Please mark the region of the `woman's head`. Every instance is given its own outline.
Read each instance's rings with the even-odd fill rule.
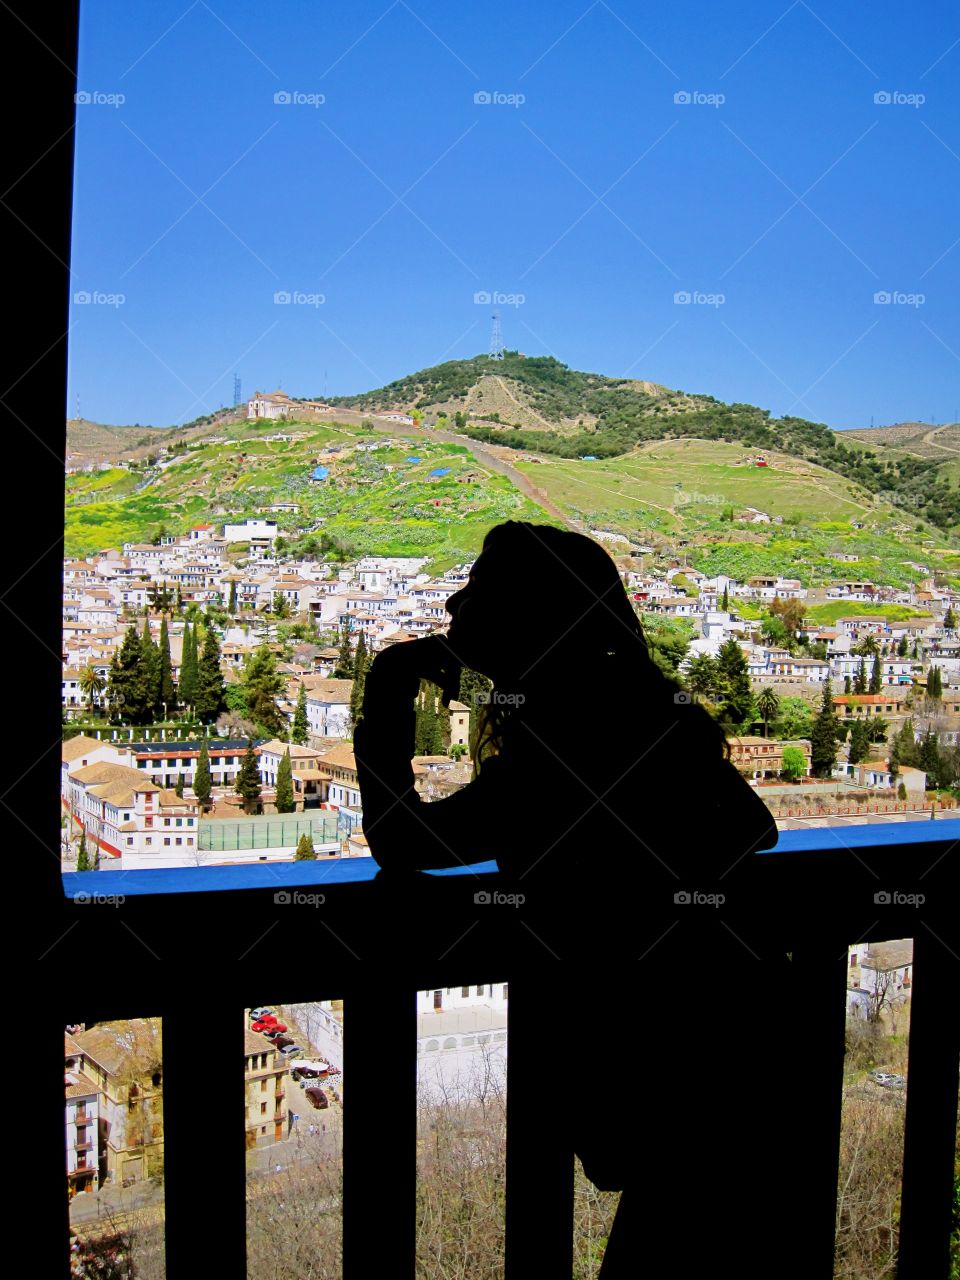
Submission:
[[[581,534],[548,526],[509,521],[489,531],[467,585],[446,602],[451,618],[449,644],[463,664],[488,676],[501,686],[525,685],[559,669],[580,670],[602,655],[617,654],[641,658],[647,655],[640,624],[629,602],[613,560],[599,545]]]

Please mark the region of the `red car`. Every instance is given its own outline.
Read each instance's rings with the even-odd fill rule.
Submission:
[[[275,1021],[270,1023],[261,1021],[252,1024],[251,1030],[256,1033],[281,1032],[286,1032],[288,1029],[286,1025]]]

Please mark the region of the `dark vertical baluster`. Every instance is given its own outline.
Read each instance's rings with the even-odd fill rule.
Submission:
[[[243,1009],[213,997],[205,1001],[202,1022],[203,1047],[198,1047],[198,1017],[193,1003],[186,994],[178,1006],[163,1009],[163,1100],[165,1180],[165,1228],[167,1275],[172,1278],[195,1275],[211,1263],[219,1276],[244,1277],[246,1270],[243,1035]],[[149,1007],[142,1011],[152,1015],[156,1009]]]
[[[846,1011],[845,1000],[848,939],[837,936],[813,949],[801,948],[792,953],[790,989],[783,993],[783,1009],[792,1026],[781,1038],[777,1059],[770,1062],[770,1071],[781,1073],[784,1114],[790,1114],[796,1146],[783,1151],[784,1166],[795,1180],[793,1191],[783,1190],[795,1203],[797,1216],[785,1205],[783,1244],[790,1256],[790,1274],[814,1280],[830,1280],[833,1270],[837,1186],[842,1109]],[[803,1079],[790,1079],[793,1070],[802,1071]]]
[[[589,1105],[583,1098],[572,1104],[562,1070],[555,1069],[549,1060],[565,1052],[564,1046],[548,1038],[549,1027],[545,1025],[544,979],[532,974],[511,976],[509,991],[506,1192],[506,1280],[526,1280],[538,1276],[560,1278],[572,1275],[573,1151],[566,1119],[572,1105]],[[556,971],[549,976],[556,982]]]
[[[414,1269],[416,1194],[416,996],[397,982],[396,973],[375,984],[369,980],[347,990],[344,1006],[344,1117],[343,1144],[344,1280],[365,1280],[379,1276],[400,1280],[412,1280]]]
[[[903,1182],[897,1280],[945,1280],[947,1273],[958,1098],[958,1059],[960,1055],[960,965],[955,954],[919,922],[915,938]]]

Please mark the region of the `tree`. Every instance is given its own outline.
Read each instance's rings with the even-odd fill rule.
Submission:
[[[80,672],[78,678],[78,685],[87,702],[88,710],[106,687],[106,681],[91,663],[87,663]]]
[[[200,751],[196,771],[193,789],[196,797],[202,808],[206,809],[209,803],[212,792],[212,777],[209,762],[208,744],[205,737],[201,743]]]
[[[292,777],[292,771],[289,747],[281,759],[278,769],[276,787],[276,808],[278,813],[290,813],[295,811],[295,804]]]
[[[942,675],[939,667],[935,666],[931,666],[927,676],[926,693],[927,697],[933,700],[940,700],[942,696]]]
[[[909,650],[909,644],[906,635],[903,635],[898,642],[896,652],[899,657],[904,658],[908,656]]]
[[[853,692],[858,695],[864,695],[867,691],[867,680],[865,658],[861,656],[860,660],[853,684]]]
[[[169,636],[166,615],[161,620],[160,638],[159,636],[160,700],[168,714],[176,708],[176,690],[173,678]]]
[[[851,677],[848,675],[844,675],[844,695],[850,695],[852,691],[851,681]]]
[[[345,621],[341,628],[338,658],[336,666],[333,672],[333,678],[344,679],[351,679],[353,674],[354,660],[349,629]]]
[[[153,585],[148,590],[150,606],[154,611],[161,613],[171,612],[175,599],[173,592],[164,581],[159,586]]]
[[[205,723],[210,723],[225,706],[225,692],[221,664],[220,644],[213,626],[207,626],[202,649],[197,666],[196,691],[195,703],[197,716]]]
[[[957,615],[952,605],[947,607],[943,620],[943,625],[946,630],[957,630]]]
[[[252,743],[248,741],[247,748],[243,756],[236,780],[235,787],[237,794],[241,796],[245,812],[249,813],[259,807],[262,790],[256,752],[253,748]]]
[[[776,596],[770,605],[769,611],[772,615],[781,617],[786,629],[795,640],[796,633],[803,625],[805,613],[805,609],[802,601],[796,598],[783,598]]]
[[[854,649],[855,653],[865,657],[875,655],[879,653],[879,644],[876,636],[872,634],[866,634]]]
[[[770,719],[776,716],[780,703],[780,698],[772,687],[767,684],[761,691],[757,699],[757,709],[764,721],[764,737],[768,737],[768,723]]]
[[[837,747],[837,720],[833,710],[832,684],[828,678],[824,686],[821,708],[813,724],[811,735],[812,758],[811,763],[811,772],[818,777],[830,777],[836,761]]]
[[[231,616],[235,615],[237,611],[237,579],[231,579],[228,606],[228,611]]]
[[[895,775],[900,773],[900,766],[916,767],[919,762],[919,753],[912,719],[908,717],[898,732],[894,735],[889,756],[890,769]]]
[[[183,797],[185,785],[185,777],[182,771],[177,773],[178,775],[175,790],[176,794],[179,798]]]
[[[737,640],[732,637],[721,646],[717,657],[718,687],[721,703],[721,721],[733,729],[753,718],[754,699],[745,656]]]
[[[182,653],[178,689],[178,699],[181,705],[194,708],[196,703],[197,683],[197,666],[196,631],[190,627],[189,623],[185,623],[183,635]]]
[[[897,792],[898,800],[905,801],[908,797],[907,789],[902,779],[898,785]]]
[[[721,607],[722,611],[727,612],[729,611],[729,598],[728,587],[725,583],[721,600]]]
[[[878,694],[882,692],[882,668],[880,654],[874,655],[869,684],[869,694]]]
[[[274,592],[273,599],[272,609],[274,616],[280,619],[288,618],[291,612],[289,603],[285,595],[280,592]]]
[[[247,658],[244,670],[243,685],[250,717],[256,723],[260,725],[271,735],[277,735],[284,731],[284,721],[276,701],[284,691],[284,678],[277,672],[275,655],[267,644],[263,643]]]
[[[773,723],[773,736],[787,739],[810,738],[812,731],[814,718],[811,708],[804,699],[794,696],[781,697],[779,709]]]
[[[115,654],[111,664],[107,688],[107,697],[112,715],[125,723],[133,725],[144,723],[148,716],[148,700],[149,686],[144,677],[143,648],[135,627],[132,623],[127,630],[120,648]]]
[[[363,631],[359,635],[355,652],[353,669],[352,673],[353,681],[351,692],[350,709],[351,719],[354,726],[358,723],[362,716],[363,698],[366,675],[371,662]]]
[[[850,764],[857,764],[867,758],[869,752],[870,736],[868,725],[862,720],[858,720],[852,727],[850,738],[849,753],[848,758]]]
[[[306,700],[306,687],[302,682],[299,689],[291,736],[291,740],[294,744],[303,745],[307,744],[309,733]]]
[[[423,680],[416,705],[415,738],[415,754],[420,755],[436,755],[443,753],[443,746],[441,726],[437,711],[437,702],[440,691],[432,684]]]
[[[88,853],[86,839],[85,827],[81,832],[80,840],[78,850],[77,864],[76,871],[89,871],[93,869],[91,865]]]
[[[312,836],[308,833],[304,833],[299,838],[294,858],[294,860],[315,860],[317,856],[312,840]]]
[[[687,686],[692,693],[699,697],[710,696],[716,687],[719,675],[715,660],[709,654],[697,654],[690,660],[685,673],[685,678]]]
[[[788,746],[782,750],[781,772],[792,782],[796,782],[806,774],[806,758],[804,753],[800,748]]]

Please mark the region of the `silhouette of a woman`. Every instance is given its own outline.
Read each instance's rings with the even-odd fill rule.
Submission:
[[[510,522],[491,528],[465,586],[448,599],[449,633],[391,646],[377,655],[367,676],[362,720],[354,733],[366,835],[373,855],[386,875],[496,860],[501,875],[526,886],[570,887],[579,944],[635,964],[640,950],[628,922],[645,901],[685,903],[684,894],[707,879],[745,864],[748,855],[776,844],[777,829],[766,808],[731,765],[723,730],[651,657],[639,622],[611,556],[588,537],[547,526]],[[424,680],[439,686],[446,700],[458,696],[464,667],[487,677],[493,686],[474,707],[475,779],[456,794],[433,803],[422,802],[414,788],[415,700]],[[609,1071],[623,1087],[608,1090],[608,1112],[581,1126],[573,1141],[588,1175],[603,1188],[623,1188],[637,1202],[637,1133],[629,1133],[611,1107],[622,1105],[625,1082],[622,1057]],[[619,1041],[627,1009],[604,1005],[594,989],[589,996],[594,1023],[603,1027],[608,1048]],[[632,1251],[621,1210],[603,1276],[620,1274]],[[676,1124],[657,1141],[694,1141]],[[653,1188],[643,1186],[643,1199],[666,1222]],[[681,1096],[679,1063],[670,1069],[676,1097]],[[700,1141],[720,1145],[722,1134],[703,1132]],[[649,1140],[656,1126],[646,1115],[643,1132]]]

